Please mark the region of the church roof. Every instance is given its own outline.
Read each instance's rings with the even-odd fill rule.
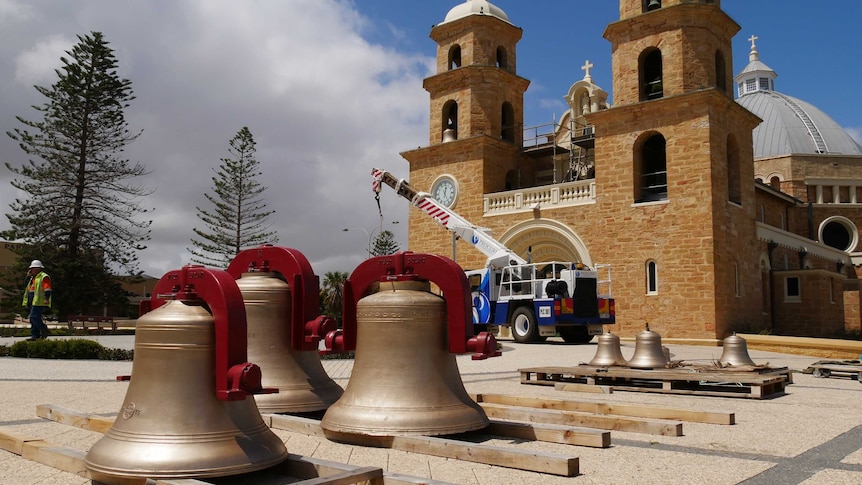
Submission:
[[[472,15],[487,15],[496,17],[508,23],[511,23],[508,17],[504,11],[486,0],[468,0],[464,3],[456,6],[450,10],[441,24],[454,21]]]
[[[758,38],[753,36],[749,39],[752,43],[749,64],[733,79],[737,82],[738,94],[737,102],[764,121],[753,130],[754,157],[759,158],[795,154],[829,154],[862,155],[862,147],[840,126],[831,118],[818,108],[800,99],[774,91],[774,81],[778,74],[761,61],[754,42]]]

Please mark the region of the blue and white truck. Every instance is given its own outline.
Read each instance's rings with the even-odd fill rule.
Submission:
[[[473,307],[473,321],[477,332],[486,330],[495,333],[501,327],[508,327],[517,342],[540,342],[551,336],[559,335],[566,342],[585,343],[603,332],[603,325],[615,323],[615,305],[611,293],[610,265],[600,265],[590,268],[579,262],[554,262],[530,263],[489,235],[485,230],[474,225],[435,199],[428,193],[417,191],[406,182],[383,170],[373,169],[374,190],[379,192],[383,184],[389,186],[456,236],[472,245],[488,257],[483,268],[465,272],[472,289]]]

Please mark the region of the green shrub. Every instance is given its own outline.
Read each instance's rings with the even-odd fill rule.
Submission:
[[[13,357],[53,359],[98,359],[101,352],[105,350],[103,346],[96,341],[83,339],[44,339],[33,341],[19,341],[12,345],[9,351],[9,355]]]
[[[133,350],[128,350],[112,348],[105,348],[103,347],[100,351],[98,357],[99,360],[122,361],[129,361],[133,360]]]

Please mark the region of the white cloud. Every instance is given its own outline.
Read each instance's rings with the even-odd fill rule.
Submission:
[[[20,22],[25,21],[35,15],[35,10],[33,6],[11,0],[0,0],[0,25],[1,25],[7,22]]]
[[[60,67],[59,58],[66,55],[66,51],[70,50],[76,41],[63,35],[51,35],[37,41],[32,47],[18,55],[15,61],[15,71],[14,78],[16,82],[29,87],[35,84],[44,85],[49,85],[56,81],[55,69]]]
[[[845,128],[845,131],[858,143],[862,146],[862,126],[859,127]]]
[[[151,241],[141,255],[141,269],[156,277],[187,263],[192,228],[200,225],[194,206],[206,204],[203,194],[211,191],[213,170],[227,155],[228,141],[245,125],[255,137],[267,204],[276,211],[271,220],[282,245],[302,250],[320,275],[328,271],[351,271],[364,256],[365,243],[340,230],[347,226],[373,228],[378,222],[378,208],[370,188],[372,166],[384,168],[406,177],[407,165],[398,152],[427,144],[428,99],[421,82],[433,69],[435,59],[401,52],[368,42],[360,34],[370,23],[347,2],[331,0],[234,1],[216,0],[139,2],[130,4],[81,0],[72,7],[57,1],[43,0],[40,5],[54,7],[50,21],[22,31],[32,39],[30,48],[19,54],[22,77],[32,84],[37,74],[60,67],[59,58],[73,43],[48,47],[46,39],[74,39],[76,35],[100,30],[116,52],[121,76],[131,79],[136,98],[126,112],[130,128],[144,133],[126,149],[126,156],[153,171],[141,182],[157,190],[141,204],[154,209]],[[28,86],[11,93],[0,85],[0,112],[11,114],[0,120],[0,132],[18,127],[13,115],[35,120],[38,113],[29,108],[34,90]],[[405,246],[408,202],[392,193],[381,196],[385,221],[400,220],[395,238]],[[10,140],[0,140],[0,160],[19,165],[27,159]],[[9,171],[0,170],[0,186],[8,187]],[[8,208],[7,190],[0,190],[0,207]],[[15,99],[30,95],[28,104]],[[0,230],[9,225],[0,217]]]

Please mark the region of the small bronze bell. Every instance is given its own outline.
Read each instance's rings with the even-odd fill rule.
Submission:
[[[748,356],[746,340],[738,336],[735,333],[723,340],[723,351],[719,361],[720,364],[725,365],[743,366],[744,365],[756,365],[754,361]]]
[[[645,330],[638,333],[636,337],[635,351],[632,357],[627,363],[628,367],[640,369],[666,368],[668,361],[662,349],[660,335],[649,330],[649,325],[646,323]]]
[[[599,336],[597,342],[597,350],[595,355],[588,365],[597,366],[622,366],[626,365],[626,360],[622,355],[619,337],[609,331]]]

